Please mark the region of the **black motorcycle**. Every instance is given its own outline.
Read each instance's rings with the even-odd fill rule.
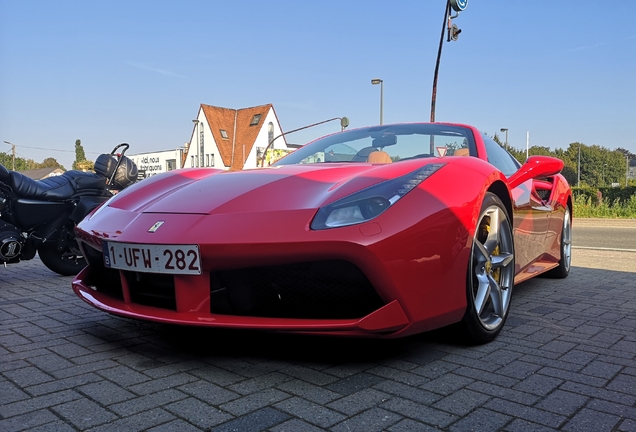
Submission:
[[[41,260],[50,270],[65,276],[76,274],[87,264],[76,242],[74,227],[94,209],[118,192],[137,181],[137,168],[133,161],[123,155],[130,145],[123,143],[115,147],[110,154],[101,154],[96,160],[94,167],[95,173],[75,170],[41,180],[34,180],[18,172],[9,170],[0,164],[0,264],[16,263],[20,261],[34,258],[37,252]]]

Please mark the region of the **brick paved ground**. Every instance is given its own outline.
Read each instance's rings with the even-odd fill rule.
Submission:
[[[575,251],[574,268],[566,280],[537,279],[516,287],[511,316],[497,341],[481,347],[462,347],[449,342],[445,332],[435,332],[399,341],[374,341],[187,329],[137,322],[111,316],[85,305],[70,291],[71,278],[56,276],[36,260],[0,269],[0,431],[6,431],[250,431],[484,431],[636,431],[636,265],[629,272],[593,269],[594,251]],[[636,261],[635,253],[623,260],[632,264]]]

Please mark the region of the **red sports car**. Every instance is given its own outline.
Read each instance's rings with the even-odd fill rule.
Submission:
[[[82,221],[77,228],[79,242],[89,264],[73,281],[74,292],[86,302],[107,312],[126,317],[175,324],[355,336],[400,337],[453,324],[474,343],[490,342],[501,330],[508,316],[514,284],[540,274],[566,278],[570,268],[572,203],[571,190],[562,174],[563,161],[553,158],[533,155],[523,166],[487,135],[468,125],[444,123],[377,125],[333,134],[303,146],[269,167],[232,172],[206,168],[182,169],[151,177],[121,192]]]

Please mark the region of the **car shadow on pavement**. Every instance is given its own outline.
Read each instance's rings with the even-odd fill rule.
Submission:
[[[429,332],[410,337],[398,339],[359,338],[302,334],[290,334],[251,330],[228,330],[204,328],[190,328],[168,325],[158,325],[156,334],[159,339],[157,342],[178,352],[206,358],[221,357],[244,357],[267,358],[273,360],[283,360],[328,363],[348,363],[366,361],[382,361],[397,356],[402,356],[413,349],[412,343],[431,345],[441,342],[442,333],[448,333],[447,329]]]

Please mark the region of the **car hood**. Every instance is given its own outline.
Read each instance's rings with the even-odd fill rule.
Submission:
[[[317,208],[370,186],[408,173],[430,162],[430,159],[383,165],[355,164],[290,165],[232,172],[206,169],[191,169],[177,170],[149,178],[122,192],[109,203],[110,207],[142,213],[220,214],[229,213],[258,212]]]

